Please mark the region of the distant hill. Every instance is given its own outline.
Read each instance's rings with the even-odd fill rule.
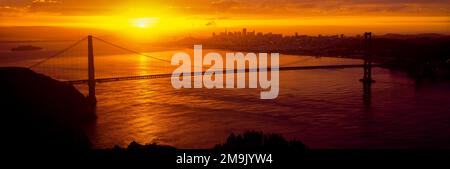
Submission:
[[[450,35],[439,34],[435,33],[426,33],[422,34],[388,34],[375,36],[378,37],[390,39],[404,39],[421,38],[449,38],[450,36]]]

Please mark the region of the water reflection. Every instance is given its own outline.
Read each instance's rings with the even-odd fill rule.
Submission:
[[[103,148],[118,145],[125,146],[133,140],[143,143],[154,141],[183,148],[206,148],[224,140],[230,132],[239,132],[250,130],[281,133],[289,139],[294,138],[302,140],[305,144],[313,148],[411,148],[450,147],[450,91],[449,84],[423,84],[419,87],[406,74],[379,68],[373,69],[374,78],[377,82],[367,86],[358,81],[362,76],[362,71],[359,67],[349,69],[339,69],[288,71],[280,72],[280,94],[276,100],[259,100],[259,89],[200,89],[174,90],[171,86],[170,79],[160,79],[103,83],[97,85],[98,113],[97,125],[91,131],[90,137],[96,147]],[[153,62],[147,58],[119,54],[115,55],[98,55],[98,74],[107,76],[134,73],[171,71],[159,69],[169,63]],[[280,64],[289,64],[289,66],[347,64],[361,64],[362,60],[286,55],[281,55]],[[148,53],[169,59],[176,51],[163,51]],[[76,70],[78,77],[85,77],[85,72]],[[80,91],[86,91],[86,85],[78,85]],[[69,72],[74,73],[72,69],[65,69],[59,73]]]
[[[259,100],[259,90],[251,89],[204,89],[174,90],[170,85],[170,79],[149,80],[107,83],[98,85],[99,116],[94,143],[96,147],[110,147],[117,144],[124,146],[133,140],[143,143],[155,140],[163,144],[168,144],[184,148],[201,148],[210,147],[224,139],[231,132],[241,132],[247,130],[260,130],[281,133],[287,137],[300,139],[310,146],[317,148],[334,148],[393,147],[405,147],[450,146],[445,140],[449,140],[450,136],[447,132],[450,117],[448,99],[449,90],[443,90],[439,93],[431,92],[425,88],[418,93],[413,80],[408,79],[406,75],[393,72],[383,69],[373,69],[377,82],[372,85],[372,104],[366,107],[365,100],[361,98],[360,69],[334,70],[285,71],[280,74],[280,97],[275,100]],[[438,104],[435,100],[427,100],[434,97],[447,98]]]
[[[362,82],[363,88],[363,97],[364,105],[369,106],[371,105],[371,99],[372,95],[371,97],[372,91],[371,93],[372,84],[371,82],[367,83],[366,82]]]

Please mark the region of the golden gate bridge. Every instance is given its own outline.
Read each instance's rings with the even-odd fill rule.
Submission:
[[[88,99],[96,102],[95,93],[95,87],[97,83],[102,83],[119,81],[164,78],[168,78],[172,76],[171,71],[174,67],[170,64],[170,60],[146,54],[105,40],[94,36],[87,36],[69,45],[65,48],[29,66],[30,69],[47,75],[58,80],[71,84],[87,84],[89,88]],[[368,32],[364,34],[365,40],[364,64],[327,65],[311,66],[288,66],[305,60],[291,62],[280,65],[279,71],[308,70],[315,69],[330,69],[353,68],[363,68],[363,77],[359,80],[363,82],[364,96],[368,98],[370,104],[370,91],[372,80],[371,71],[372,67],[381,66],[381,64],[372,64],[371,57],[371,46],[372,34]],[[106,56],[110,56],[112,52],[108,54],[94,51],[94,40],[99,43],[95,44],[96,48],[101,45],[109,46],[119,50],[123,53],[133,54],[144,58],[145,66],[141,66],[139,70],[132,70],[128,67],[124,66],[126,60],[117,58],[126,57],[126,55],[119,55],[114,59],[107,59],[106,63],[101,62]],[[65,55],[74,48],[82,46],[83,50],[78,50],[77,58],[73,55]],[[247,68],[241,71],[249,72],[260,71],[255,68]],[[204,72],[191,72],[191,76],[204,74]],[[136,57],[131,57],[126,59],[136,60]],[[80,44],[87,41],[87,45]],[[223,74],[230,71],[223,70]],[[237,72],[240,70],[236,69],[232,72]],[[120,71],[115,73],[113,70]],[[104,50],[95,50],[98,51],[106,51]],[[140,59],[138,62],[143,63]],[[87,50],[83,47],[87,46]]]

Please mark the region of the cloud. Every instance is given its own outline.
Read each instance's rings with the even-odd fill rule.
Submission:
[[[244,0],[193,0],[189,1],[177,0],[168,1],[162,0],[149,2],[144,0],[132,0],[128,1],[122,0],[0,0],[0,14],[19,12],[42,12],[53,13],[63,15],[95,15],[109,13],[114,9],[126,8],[132,5],[149,6],[167,8],[185,15],[212,15],[224,17],[229,17],[230,15],[255,16],[305,16],[328,15],[442,15],[449,15],[450,11],[450,0]]]
[[[239,5],[240,4],[233,0],[213,0],[215,1],[211,1],[210,4],[214,7],[221,10],[226,10],[230,9]]]
[[[215,26],[216,24],[216,22],[214,21],[210,21],[206,23],[205,26]]]
[[[4,6],[19,7],[23,7],[29,5],[34,1],[32,0],[3,0],[1,1],[0,2],[0,6]]]

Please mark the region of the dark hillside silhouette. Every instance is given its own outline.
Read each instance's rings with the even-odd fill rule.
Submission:
[[[34,72],[25,68],[9,67],[11,68],[0,68],[0,94],[1,101],[0,103],[2,139],[1,138],[2,145],[6,145],[6,152],[10,153],[9,158],[26,158],[30,156],[34,158],[59,157],[64,158],[64,155],[72,155],[76,152],[86,151],[90,146],[90,142],[85,134],[84,136],[83,127],[95,119],[94,111],[83,95],[72,86],[52,79],[48,77]],[[33,155],[40,154],[37,156]]]

